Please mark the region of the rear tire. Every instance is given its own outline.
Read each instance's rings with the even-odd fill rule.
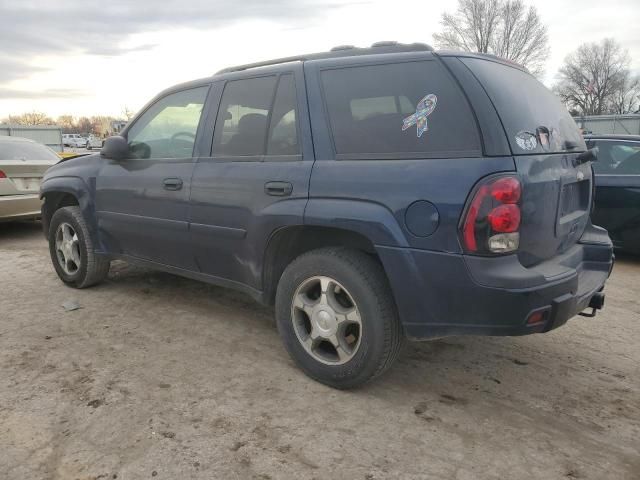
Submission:
[[[55,270],[61,280],[66,284],[75,288],[87,288],[104,280],[109,273],[110,261],[95,254],[93,244],[86,223],[78,206],[69,206],[61,208],[54,213],[50,223],[48,235],[50,256]]]
[[[285,270],[279,282],[276,295],[276,319],[279,332],[288,352],[297,365],[310,377],[334,388],[345,389],[358,387],[384,373],[395,360],[403,344],[404,336],[388,282],[380,264],[364,252],[338,247],[332,247],[311,251],[295,259]]]

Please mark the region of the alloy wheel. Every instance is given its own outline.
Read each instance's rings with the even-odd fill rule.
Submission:
[[[334,365],[344,364],[353,358],[360,346],[362,333],[362,325],[360,312],[350,293],[338,282],[330,277],[322,276],[315,276],[306,280],[299,286],[294,295],[291,310],[291,316],[296,336],[306,351],[315,359],[325,364]]]
[[[55,237],[55,248],[58,261],[60,266],[67,275],[74,275],[79,270],[81,265],[80,242],[77,234],[73,226],[68,223],[64,222],[58,226]]]

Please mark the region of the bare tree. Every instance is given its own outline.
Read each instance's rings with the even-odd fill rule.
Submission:
[[[609,109],[611,113],[617,114],[636,113],[640,108],[640,76],[633,76],[628,71],[626,77],[621,84],[621,88],[614,92],[611,99]]]
[[[77,133],[75,129],[75,120],[73,116],[68,114],[66,115],[62,115],[58,116],[55,123],[61,127],[64,133]]]
[[[536,75],[542,74],[545,62],[549,55],[547,28],[542,22],[534,6],[527,8],[521,0],[459,0],[456,14],[444,13],[441,22],[444,31],[433,35],[436,45],[441,48],[448,48],[472,52],[491,53],[520,64]]]
[[[134,116],[134,112],[132,111],[125,105],[122,110],[122,115],[127,119],[125,120],[130,121],[133,116]]]
[[[84,134],[89,133],[93,133],[94,129],[94,125],[92,121],[87,117],[80,117],[77,121],[76,123],[78,131],[78,133]]]
[[[9,124],[13,124],[27,126],[54,125],[54,121],[44,113],[40,112],[33,111],[33,112],[24,113],[19,115],[10,115],[7,120]]]
[[[115,118],[110,116],[92,116],[91,119],[94,127],[93,128],[94,133],[100,136],[106,136],[109,131],[111,127],[111,121],[115,120]]]
[[[570,110],[575,110],[583,115],[596,115],[610,113],[624,113],[635,110],[638,104],[638,79],[633,79],[629,68],[630,58],[627,52],[613,39],[605,39],[599,43],[587,43],[580,45],[578,49],[566,57],[564,64],[560,69],[557,76],[559,80],[554,89]]]

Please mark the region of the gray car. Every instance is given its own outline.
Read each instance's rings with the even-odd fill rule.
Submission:
[[[0,137],[0,221],[27,219],[40,217],[41,203],[39,196],[40,184],[43,176],[47,169],[60,161],[60,157],[48,147],[28,139],[17,137]]]

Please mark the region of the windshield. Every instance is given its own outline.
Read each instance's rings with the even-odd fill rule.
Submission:
[[[559,99],[532,75],[519,69],[488,60],[469,58],[461,58],[462,62],[469,67],[482,84],[498,112],[508,136],[512,151],[516,155],[524,155],[538,153],[557,153],[570,151],[575,152],[586,150],[586,146],[577,126],[566,108]]]
[[[41,144],[23,141],[0,141],[0,160],[54,160],[59,161],[60,157],[48,147]]]

